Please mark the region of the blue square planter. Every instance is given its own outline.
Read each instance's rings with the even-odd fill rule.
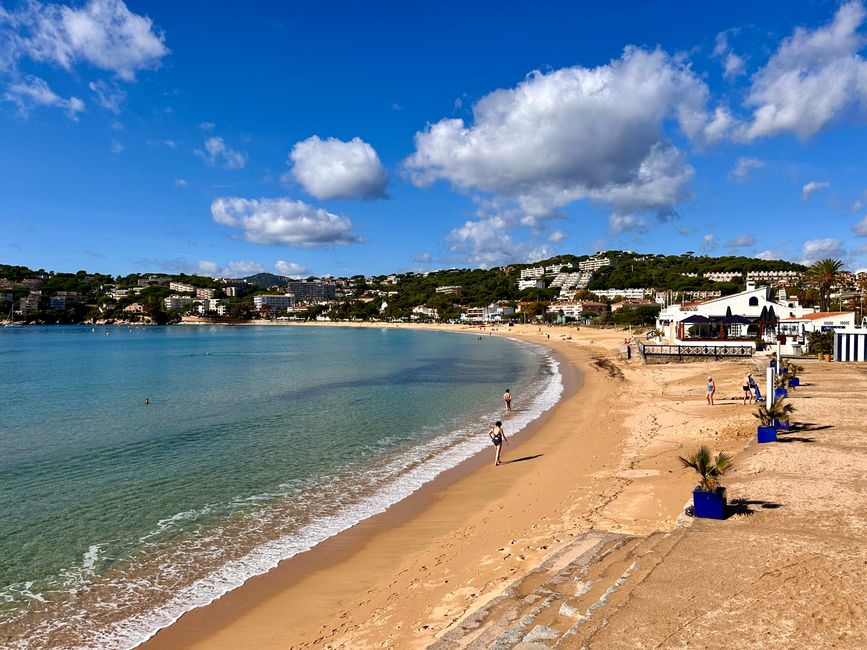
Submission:
[[[776,388],[775,391],[775,399],[778,399],[785,398],[788,396],[788,392],[786,389],[782,388]]]
[[[775,418],[774,423],[774,429],[779,430],[790,431],[790,421],[781,421]]]
[[[776,428],[772,426],[758,426],[757,429],[757,437],[758,443],[776,442],[777,438]]]
[[[703,492],[696,489],[693,493],[694,515],[700,518],[724,519],[726,499],[725,494],[725,488],[720,488],[715,492]]]
[[[800,386],[800,382],[798,377],[792,377],[794,378],[790,378],[788,383],[789,387],[798,387]]]

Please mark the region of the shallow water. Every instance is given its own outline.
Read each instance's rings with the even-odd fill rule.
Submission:
[[[0,642],[19,647],[131,647],[194,606],[204,604],[287,558],[382,510],[487,445],[486,427],[501,411],[501,394],[509,386],[519,408],[507,424],[513,433],[555,402],[562,388],[556,366],[541,348],[494,337],[406,330],[291,327],[177,327],[171,328],[45,327],[0,330],[0,596]]]

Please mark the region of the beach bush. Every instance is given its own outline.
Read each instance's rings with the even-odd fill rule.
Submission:
[[[700,482],[697,489],[703,492],[715,492],[719,486],[718,478],[732,465],[733,457],[725,452],[721,452],[714,458],[707,446],[701,445],[695,453],[686,457],[680,456],[679,459],[685,467],[694,469],[700,475]]]
[[[791,413],[795,411],[794,407],[789,403],[783,403],[783,400],[775,400],[769,409],[764,402],[758,406],[757,411],[752,415],[760,420],[762,426],[773,426],[775,420],[782,422],[789,422]]]

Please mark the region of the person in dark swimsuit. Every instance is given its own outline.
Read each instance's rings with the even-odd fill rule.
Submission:
[[[505,407],[506,412],[511,412],[511,405],[512,397],[509,389],[507,388],[503,396]]]
[[[503,441],[504,442],[509,445],[508,440],[502,427],[502,422],[497,420],[489,432],[489,436],[496,449],[495,462],[495,466],[501,465],[500,456]]]

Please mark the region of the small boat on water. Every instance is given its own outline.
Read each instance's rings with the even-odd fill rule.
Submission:
[[[8,322],[3,327],[20,327],[23,326],[19,323],[15,323],[14,318],[14,304],[10,310]]]

